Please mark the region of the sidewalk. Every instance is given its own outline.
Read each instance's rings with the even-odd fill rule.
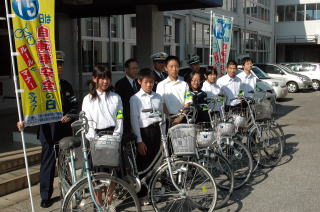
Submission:
[[[28,189],[25,189],[5,196],[0,197],[0,207],[1,212],[15,212],[19,211],[24,212],[30,212],[31,210],[31,203],[29,197],[29,193]],[[32,194],[34,203],[34,207],[36,212],[49,211],[51,212],[56,211],[60,211],[60,201],[58,185],[58,180],[56,177],[54,183],[54,187],[53,200],[55,201],[53,205],[49,208],[45,209],[40,207],[40,201],[41,201],[39,189],[39,184],[36,185],[32,187]]]

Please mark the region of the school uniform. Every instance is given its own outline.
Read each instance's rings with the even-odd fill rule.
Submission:
[[[93,100],[91,94],[85,95],[82,106],[82,111],[84,111],[86,116],[88,120],[89,129],[87,135],[86,133],[86,138],[90,141],[91,145],[94,140],[103,135],[112,135],[121,137],[123,132],[123,110],[122,103],[121,99],[119,95],[111,91],[109,93],[97,91],[98,96]],[[108,170],[103,167],[94,167],[95,172]]]
[[[210,84],[208,81],[206,81],[203,83],[202,90],[208,95],[206,96],[210,98],[212,97],[217,98],[221,91],[220,92],[220,87],[215,83]],[[214,110],[215,111],[220,111],[220,105],[218,104],[216,104]]]
[[[232,78],[227,74],[217,80],[217,85],[220,87],[221,93],[222,94],[226,96],[226,111],[230,110],[228,109],[236,108],[240,106],[240,100],[233,98],[237,98],[242,88],[242,83],[240,78],[236,76],[233,78]],[[231,99],[235,99],[231,101],[230,102]]]
[[[201,91],[192,91],[190,92],[192,96],[193,105],[194,105],[197,111],[197,116],[195,122],[195,123],[204,122],[209,122],[210,120],[209,116],[208,111],[207,109],[199,106],[201,104],[207,104],[207,101],[204,99],[208,96],[207,95],[204,91],[200,90]]]
[[[253,94],[248,92],[253,91],[254,91],[256,87],[256,85],[257,77],[251,73],[248,75],[243,71],[236,76],[241,79],[242,83],[242,87],[244,91],[244,95],[247,97],[249,97],[253,96]]]
[[[179,77],[176,81],[172,81],[168,76],[167,78],[159,83],[157,87],[156,93],[157,93],[162,97],[164,105],[165,105],[170,115],[171,114],[177,114],[182,109],[185,104],[192,103],[192,96],[189,91],[189,87],[188,84],[181,79]]]
[[[146,93],[142,88],[140,91],[130,98],[130,106],[131,110],[130,112],[131,120],[131,124],[133,132],[136,136],[137,143],[144,142],[147,147],[147,152],[145,156],[143,156],[138,153],[137,158],[137,162],[138,170],[141,171],[147,168],[153,160],[157,154],[160,148],[161,134],[159,124],[157,119],[149,117],[151,112],[142,112],[143,109],[147,109],[154,108],[154,109],[163,112],[163,104],[162,99],[160,95],[154,92],[150,94]]]

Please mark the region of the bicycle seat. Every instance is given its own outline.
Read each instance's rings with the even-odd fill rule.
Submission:
[[[81,146],[81,139],[78,137],[69,136],[64,138],[59,141],[59,148],[62,150],[68,150],[76,148]]]

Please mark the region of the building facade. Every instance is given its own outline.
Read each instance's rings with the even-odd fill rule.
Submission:
[[[276,50],[277,62],[297,62],[301,61],[320,62],[320,37],[319,39],[320,31],[320,0],[276,0],[276,7],[275,27],[276,37]]]
[[[136,35],[136,15],[119,15],[108,17],[94,17],[77,19],[73,19],[64,14],[58,14],[56,22],[56,48],[65,52],[66,56],[63,77],[72,83],[80,98],[86,93],[86,82],[91,76],[91,72],[94,65],[99,64],[105,65],[112,68],[113,73],[114,83],[123,73],[123,67],[124,61],[132,57],[137,58]],[[254,61],[259,63],[275,61],[274,47],[275,47],[274,19],[275,15],[275,0],[223,0],[223,7],[212,9],[213,13],[220,16],[228,16],[234,18],[233,32],[230,56],[229,59],[239,60],[244,56],[248,55],[252,57]],[[163,35],[164,51],[171,55],[176,55],[182,60],[182,66],[187,65],[187,61],[191,56],[196,54],[200,56],[202,64],[209,64],[209,35],[210,13],[211,9],[197,9],[195,10],[187,10],[163,12],[163,25],[158,27],[163,27]],[[11,76],[10,63],[5,64],[5,71],[1,71],[0,82],[8,81]],[[10,79],[10,84],[6,84],[3,88],[2,96],[14,96],[12,81]],[[3,20],[0,31],[0,36],[7,36]],[[9,44],[4,39],[0,39],[4,46]],[[9,58],[7,53],[3,54]],[[4,59],[6,62],[10,59]]]

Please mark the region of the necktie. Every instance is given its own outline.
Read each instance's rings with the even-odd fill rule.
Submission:
[[[133,80],[132,85],[134,92],[136,93],[138,90],[135,80]]]

